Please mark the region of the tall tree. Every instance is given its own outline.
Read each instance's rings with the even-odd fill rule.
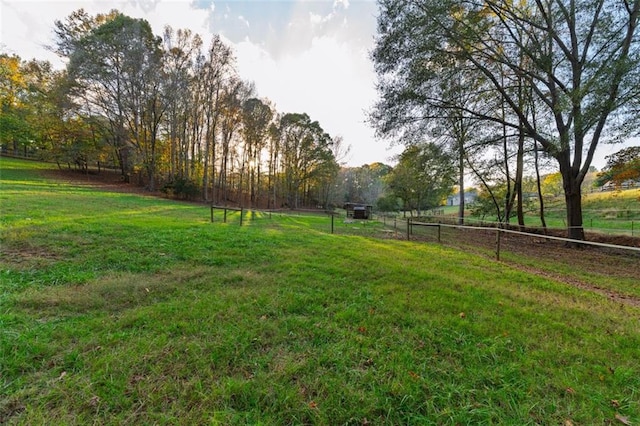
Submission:
[[[256,98],[250,98],[244,103],[242,116],[244,143],[244,151],[249,160],[250,167],[249,174],[249,186],[250,200],[252,205],[256,203],[260,196],[259,192],[262,161],[262,152],[268,140],[268,131],[273,118],[273,112],[268,103]]]
[[[221,163],[218,182],[225,201],[229,198],[231,186],[230,177],[236,174],[237,178],[234,185],[238,203],[244,206],[244,185],[246,174],[246,168],[248,160],[238,143],[239,135],[242,125],[244,103],[253,96],[254,86],[236,77],[231,77],[221,89],[220,108],[220,133],[222,154],[220,159]]]
[[[332,141],[329,135],[325,132],[317,121],[312,121],[306,113],[289,113],[281,116],[278,131],[281,140],[280,144],[282,155],[281,165],[284,182],[284,196],[290,208],[297,208],[303,205],[306,200],[308,186],[312,178],[321,171],[326,162],[335,161],[331,148]]]
[[[150,178],[155,172],[155,146],[159,122],[158,97],[160,79],[157,74],[162,70],[160,40],[154,36],[147,21],[130,18],[115,11],[103,20],[97,18],[93,20],[95,26],[78,34],[74,32],[59,37],[59,51],[69,54],[68,75],[75,84],[75,96],[80,100],[85,115],[101,115],[107,118],[113,146],[120,164],[122,173],[126,176],[132,171],[137,156],[142,161]]]
[[[163,39],[164,56],[163,60],[165,80],[163,97],[167,106],[167,113],[165,117],[165,136],[169,142],[167,147],[169,167],[168,174],[168,180],[172,182],[178,179],[182,179],[188,176],[188,166],[187,162],[189,143],[187,139],[188,134],[187,130],[191,111],[202,107],[196,103],[192,102],[193,90],[196,85],[197,73],[197,66],[202,58],[202,40],[199,35],[192,34],[190,30],[174,29],[167,25],[164,32]]]
[[[215,35],[212,39],[209,46],[206,60],[203,65],[198,81],[198,86],[194,91],[194,106],[203,103],[202,122],[205,130],[204,139],[204,151],[202,157],[204,162],[202,183],[204,200],[215,199],[215,184],[216,164],[218,152],[218,139],[221,139],[223,154],[221,159],[222,165],[219,170],[220,176],[218,182],[223,191],[226,191],[226,176],[230,142],[239,125],[240,117],[239,111],[242,100],[243,83],[237,79],[233,70],[234,60],[231,48],[225,44],[219,36]],[[212,194],[210,199],[208,193],[209,187],[211,187]]]
[[[11,151],[15,154],[24,153],[31,143],[33,131],[29,119],[29,105],[30,89],[24,65],[19,56],[2,54],[0,58],[0,144],[3,150]]]

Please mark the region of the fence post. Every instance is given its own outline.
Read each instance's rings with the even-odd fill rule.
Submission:
[[[244,212],[243,208],[240,208],[240,226],[242,226],[243,218],[243,210]]]
[[[407,218],[407,240],[410,240],[410,232],[411,222],[411,218]]]
[[[227,217],[227,208],[225,206],[224,210],[224,213],[223,222],[226,223]]]
[[[437,228],[437,239],[438,243],[441,243],[441,227],[440,223],[438,223]]]
[[[631,235],[633,238],[634,234],[634,222],[632,219],[631,224]]]
[[[501,235],[501,230],[500,228],[496,228],[497,232],[496,239],[496,260],[500,261],[500,255]]]
[[[331,217],[331,234],[335,233],[334,232],[334,215],[332,212]]]
[[[214,220],[214,207],[212,204],[211,209],[211,221],[213,224]]]

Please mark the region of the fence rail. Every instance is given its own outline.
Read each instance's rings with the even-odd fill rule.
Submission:
[[[640,253],[640,247],[634,247],[612,244],[566,238],[548,235],[544,235],[533,233],[495,227],[488,227],[461,225],[456,225],[427,222],[415,222],[408,218],[407,223],[407,240],[412,235],[414,226],[433,227],[437,227],[438,237],[438,243],[441,239],[441,228],[444,227],[458,229],[467,229],[475,231],[496,232],[496,259],[500,261],[500,252],[501,238],[503,234],[508,234],[559,241],[578,246],[585,245]]]
[[[211,205],[211,222],[214,222],[214,212],[216,209],[225,211],[224,212],[223,219],[224,224],[225,223],[227,222],[227,215],[228,211],[239,212],[240,212],[240,226],[242,226],[243,220],[244,209],[242,208],[236,208],[224,206],[221,206]]]
[[[634,219],[615,218],[609,219],[597,219],[585,217],[582,228],[586,231],[596,232],[611,235],[622,235],[634,237],[640,235],[640,220]],[[508,223],[483,220],[470,217],[463,217],[464,223],[473,223],[480,226],[499,227],[509,226],[512,225]],[[456,217],[441,217],[425,216],[426,220],[437,220],[438,223],[445,223],[456,224],[460,219]],[[530,229],[543,231],[548,230],[565,230],[568,228],[563,220],[563,227],[549,226],[545,228],[541,226],[533,226],[527,225],[526,228]],[[598,221],[603,222],[611,222],[616,227],[595,227],[593,223]],[[594,211],[582,211],[584,215]],[[633,210],[622,210],[625,211],[635,211]],[[627,226],[625,229],[620,226]]]

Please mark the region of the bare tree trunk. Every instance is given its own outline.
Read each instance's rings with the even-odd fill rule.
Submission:
[[[570,153],[568,150],[562,152],[556,157],[560,165],[560,172],[563,180],[563,184],[566,206],[568,238],[578,240],[584,240],[584,232],[582,215],[581,192],[581,181],[578,177],[578,173],[575,173],[570,165]]]
[[[544,204],[544,200],[541,187],[541,179],[539,167],[539,162],[538,145],[537,141],[534,141],[535,168],[536,174],[536,183],[539,202],[539,215],[541,222],[542,227],[546,230],[547,227],[545,219],[544,208],[545,208]]]
[[[514,186],[514,193],[517,198],[517,214],[518,224],[521,229],[525,226],[524,219],[522,186],[524,163],[524,145],[525,139],[524,132],[520,131],[518,138],[518,148],[516,162],[516,176]]]
[[[459,142],[458,153],[459,184],[460,204],[459,203],[458,218],[457,222],[460,226],[464,224],[465,206],[465,196],[464,173],[464,140],[462,137]]]

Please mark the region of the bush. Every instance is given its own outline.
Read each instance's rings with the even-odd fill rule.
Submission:
[[[190,179],[182,178],[176,178],[175,180],[168,182],[163,186],[162,191],[168,195],[168,196],[173,197],[180,199],[192,200],[197,198],[200,193],[200,188],[198,184],[194,181]]]

